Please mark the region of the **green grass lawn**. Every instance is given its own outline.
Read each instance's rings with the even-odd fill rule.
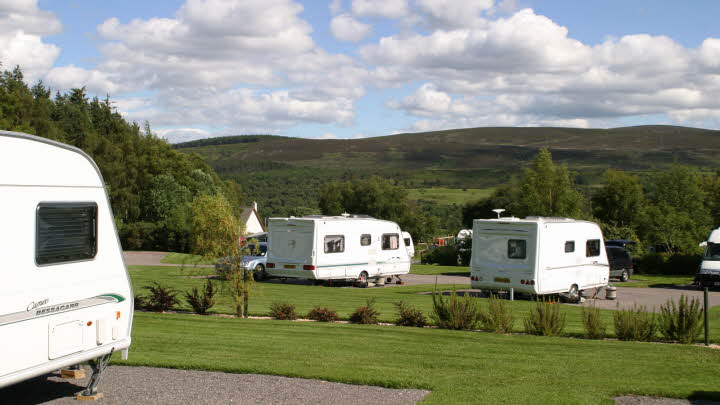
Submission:
[[[626,287],[643,288],[647,287],[658,288],[664,288],[682,285],[686,285],[690,283],[694,280],[694,276],[674,275],[663,275],[641,274],[635,274],[629,279],[632,281],[626,282],[612,281],[611,284],[617,287]]]
[[[413,264],[410,271],[412,274],[431,275],[448,275],[469,276],[470,272],[469,267],[461,266],[451,266],[429,265]]]
[[[720,398],[720,392],[714,379],[720,372],[720,351],[696,346],[557,338],[413,328],[260,320],[249,320],[187,315],[155,314],[137,312],[135,318],[129,361],[114,360],[115,364],[281,375],[396,388],[421,388],[433,391],[424,402],[428,404],[493,403],[611,404],[614,396],[625,394],[664,396],[682,398]]]
[[[263,316],[268,315],[270,306],[273,301],[284,301],[296,305],[297,312],[304,316],[314,305],[326,306],[337,311],[341,318],[348,319],[350,314],[359,306],[364,305],[367,299],[374,298],[380,314],[380,321],[391,322],[397,318],[394,303],[403,300],[420,308],[426,315],[432,311],[432,296],[420,293],[434,290],[434,285],[402,286],[375,288],[346,288],[291,284],[284,284],[277,282],[262,282],[257,283],[250,301],[250,315]],[[193,287],[201,287],[206,280],[195,277],[214,273],[212,268],[193,268],[138,266],[131,266],[130,271],[136,295],[148,293],[143,287],[155,281],[182,291],[186,291]],[[573,305],[561,305],[561,311],[566,314],[567,322],[565,333],[574,336],[581,336],[583,332],[581,317],[581,307]],[[534,303],[527,300],[506,301],[515,316],[515,330],[519,332],[523,331],[522,319],[526,316]],[[215,313],[232,313],[232,300],[222,281],[215,280],[220,289],[216,305],[210,312]],[[716,307],[711,310],[711,337],[714,342],[720,342],[720,307]],[[603,310],[602,314],[609,331],[612,335],[612,310]],[[191,311],[184,299],[177,309]],[[448,290],[452,289],[453,285],[441,285],[437,288]],[[457,285],[458,289],[468,288],[468,285]]]
[[[200,264],[205,265],[212,265],[216,262],[213,260],[203,259],[202,256],[183,253],[177,253],[171,252],[166,255],[160,262],[167,264],[192,265]]]
[[[433,201],[445,205],[456,204],[460,205],[470,201],[476,201],[490,196],[495,188],[490,188],[478,189],[474,188],[462,189],[457,189],[437,187],[432,188],[408,189],[408,198],[412,200],[424,200]]]

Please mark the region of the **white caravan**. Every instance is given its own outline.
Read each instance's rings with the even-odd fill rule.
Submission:
[[[133,312],[133,294],[102,177],[93,160],[79,149],[45,139],[18,133],[0,131],[0,256],[2,260],[0,267],[0,388],[57,370],[89,361],[93,367],[93,376],[85,394],[94,394],[102,371],[107,364],[111,353],[121,351],[125,358],[129,346]]]
[[[702,288],[706,287],[711,288],[715,288],[720,287],[720,228],[711,231],[711,232],[707,240],[699,245],[704,248],[704,253],[700,268],[695,277],[695,283]]]
[[[373,277],[379,281],[385,277],[398,276],[409,272],[411,260],[408,248],[403,245],[403,233],[396,222],[381,220],[366,216],[346,215],[342,216],[307,216],[299,218],[270,218],[268,228],[268,243],[269,247],[266,271],[271,277],[323,280],[356,280],[362,283]]]
[[[597,287],[607,286],[609,278],[609,267],[602,232],[596,223],[565,218],[529,217],[524,219],[512,218],[488,219],[474,219],[473,230],[471,267],[471,288],[494,290],[507,290],[511,288],[516,292],[541,295],[546,294],[565,293],[570,296],[577,297],[580,290]]]

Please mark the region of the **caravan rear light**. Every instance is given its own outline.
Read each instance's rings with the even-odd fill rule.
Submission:
[[[315,266],[313,265],[303,265],[303,270],[315,270]]]
[[[526,282],[523,278],[521,281],[521,285],[522,283],[523,285],[527,283]]]
[[[534,285],[535,285],[535,280],[530,280],[529,284]]]
[[[269,268],[275,268],[275,263],[266,263],[266,267]]]

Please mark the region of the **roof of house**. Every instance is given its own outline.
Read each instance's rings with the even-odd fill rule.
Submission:
[[[253,214],[257,217],[258,221],[261,225],[262,229],[265,231],[266,229],[261,217],[257,211],[254,207],[250,206],[251,207],[242,207],[242,212],[240,216],[240,221],[241,221],[246,224],[249,220],[250,218]]]

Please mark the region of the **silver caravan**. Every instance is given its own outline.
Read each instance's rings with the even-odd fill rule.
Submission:
[[[102,177],[93,160],[79,149],[45,139],[18,133],[0,131],[0,256],[3,262],[0,271],[0,388],[82,362],[91,361],[94,371],[88,393],[94,393],[95,385],[111,353],[123,351],[129,348],[133,313],[133,295]]]
[[[512,287],[515,292],[541,295],[546,294],[565,293],[576,297],[580,290],[597,287],[607,286],[609,278],[609,267],[602,233],[598,225],[592,222],[563,218],[528,217],[524,219],[512,218],[488,219],[474,219],[472,238],[471,279],[472,288],[491,290],[507,290]]]
[[[323,280],[357,280],[365,283],[371,278],[379,279],[408,273],[410,268],[412,240],[408,235],[404,235],[397,223],[364,216],[308,216],[300,218],[270,218],[268,226],[268,242],[269,246],[266,271],[271,277]]]

